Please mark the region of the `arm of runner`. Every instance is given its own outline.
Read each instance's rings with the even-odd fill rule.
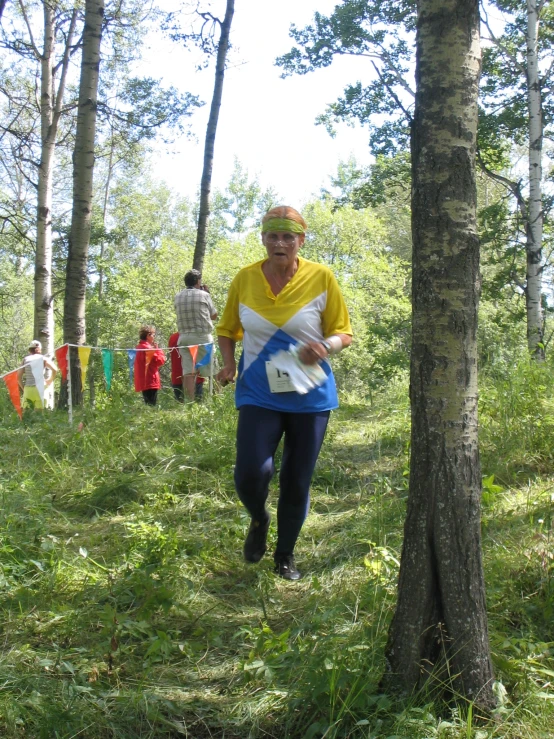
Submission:
[[[223,359],[224,365],[222,369],[218,372],[216,377],[217,381],[224,385],[234,381],[236,373],[235,346],[235,341],[225,336],[220,335],[218,338],[219,347]]]
[[[352,335],[339,333],[332,336],[322,342],[309,342],[300,348],[298,355],[300,360],[307,365],[312,365],[335,354],[339,353],[342,349],[350,346],[352,342]]]

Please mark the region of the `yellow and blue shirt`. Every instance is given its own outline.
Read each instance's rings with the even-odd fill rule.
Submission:
[[[274,410],[301,413],[331,410],[338,407],[336,387],[330,364],[324,360],[322,366],[328,377],[325,383],[303,395],[293,392],[274,393],[270,391],[266,370],[266,361],[279,350],[288,350],[289,345],[321,340],[335,334],[352,334],[348,311],[335,277],[328,267],[298,257],[298,270],[278,295],[274,295],[262,270],[263,259],[240,270],[232,282],[223,314],[217,329],[217,334],[243,343],[243,351],[239,363],[236,385],[236,406],[255,405]]]

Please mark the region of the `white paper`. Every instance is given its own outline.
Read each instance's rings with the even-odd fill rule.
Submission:
[[[291,344],[288,351],[282,350],[271,356],[269,361],[266,365],[269,380],[271,369],[287,375],[294,390],[301,395],[305,394],[314,388],[322,385],[327,379],[327,375],[319,364],[311,365],[307,365],[301,362],[298,356],[298,352],[302,345],[295,346]],[[271,388],[273,392],[283,392],[280,390]]]

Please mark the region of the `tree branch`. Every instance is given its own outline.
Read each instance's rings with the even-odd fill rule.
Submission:
[[[31,48],[32,48],[37,60],[42,61],[42,55],[39,51],[35,43],[34,38],[23,0],[18,0],[21,11],[28,31],[31,44]]]
[[[412,123],[413,120],[411,115],[407,109],[403,106],[400,100],[392,88],[388,85],[383,76],[376,63],[372,59],[372,64],[375,70],[383,85],[388,91],[391,96],[395,100],[397,105],[401,109],[409,123]]]
[[[61,67],[62,70],[55,101],[54,110],[54,118],[56,127],[61,114],[63,97],[64,95],[70,56],[71,41],[75,30],[77,17],[77,9],[74,7],[71,17],[70,25],[67,36]]]
[[[495,35],[489,23],[486,12],[484,10],[484,16],[482,17],[482,21],[490,34],[490,38],[483,37],[484,39],[492,42],[506,56],[525,78],[527,77],[527,70],[525,66],[521,64],[518,60]]]
[[[528,223],[527,206],[521,191],[521,182],[516,182],[494,172],[487,167],[478,150],[477,155],[477,161],[480,167],[485,174],[492,179],[504,185],[514,196],[518,205],[518,208],[525,223]]]

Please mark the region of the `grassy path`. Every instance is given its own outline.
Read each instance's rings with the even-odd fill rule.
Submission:
[[[233,492],[232,475],[235,415],[229,394],[186,410],[169,405],[161,410],[145,408],[138,401],[85,412],[83,430],[69,429],[63,414],[33,415],[23,426],[8,416],[0,435],[2,458],[0,477],[0,624],[3,648],[0,663],[0,734],[7,737],[179,737],[380,737],[551,737],[549,722],[553,717],[549,683],[554,677],[547,593],[540,581],[549,554],[546,540],[536,538],[538,516],[549,517],[548,481],[536,480],[530,488],[496,496],[484,515],[492,637],[496,663],[510,689],[512,704],[491,723],[474,733],[464,717],[464,708],[395,701],[379,692],[387,625],[393,606],[406,493],[408,415],[403,388],[370,406],[344,403],[334,415],[314,479],[312,508],[297,549],[298,565],[306,577],[297,584],[275,579],[268,556],[258,565],[245,565],[240,555],[248,521]]]

